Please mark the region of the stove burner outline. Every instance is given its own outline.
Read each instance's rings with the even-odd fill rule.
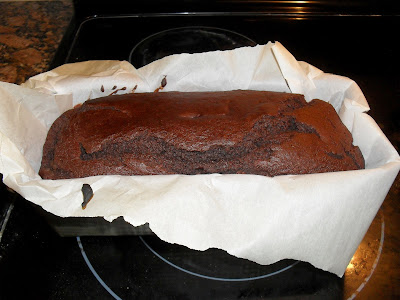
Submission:
[[[6,213],[2,224],[0,224],[1,225],[0,230],[0,242],[1,242],[4,232],[12,211],[14,207],[14,202],[10,203]]]
[[[90,262],[89,258],[87,256],[85,251],[83,247],[83,245],[79,236],[77,236],[76,239],[82,255],[84,259],[90,270],[95,277],[98,281],[109,294],[113,297],[118,300],[122,300],[122,298],[121,298],[112,291],[110,287],[106,284],[98,274],[95,269]]]
[[[163,261],[175,268],[188,274],[207,279],[221,281],[246,281],[260,279],[270,277],[283,272],[293,267],[299,263],[299,261],[294,262],[293,264],[286,267],[280,270],[267,274],[250,278],[236,278],[226,279],[198,274],[194,272],[189,271],[178,266],[170,262],[163,257],[159,254],[147,244],[141,236],[139,236],[140,239],[147,248],[155,255]],[[382,223],[381,224],[381,234],[379,247],[377,256],[374,262],[370,273],[363,281],[353,294],[346,300],[353,300],[362,290],[368,282],[372,276],[376,268],[380,258],[382,252],[384,240],[385,223],[383,213],[381,210]],[[91,272],[103,287],[113,298],[118,300],[122,300],[119,296],[114,293],[111,289],[102,279],[98,274],[87,256],[80,238],[78,235],[76,239],[82,255]]]
[[[276,275],[285,271],[293,267],[297,264],[300,262],[296,261],[292,264],[286,267],[274,272],[263,275],[253,277],[245,278],[225,278],[209,276],[190,271],[178,266],[175,264],[169,261],[162,256],[154,250],[151,246],[146,243],[142,237],[143,236],[139,236],[139,238],[148,249],[155,255],[164,262],[177,269],[184,272],[194,276],[211,280],[219,281],[223,281],[238,282],[254,280],[270,277]]]
[[[244,35],[231,30],[229,30],[217,27],[207,26],[185,26],[183,27],[179,27],[167,29],[150,35],[143,39],[134,46],[131,51],[129,55],[128,61],[133,64],[132,59],[133,61],[133,54],[137,48],[148,41],[150,41],[158,36],[162,37],[164,34],[168,34],[170,33],[174,34],[175,32],[184,31],[196,30],[200,31],[202,30],[209,33],[213,33],[214,35],[219,34],[223,34],[227,35],[226,38],[233,39],[242,39],[248,42],[248,44],[243,44],[235,40],[238,44],[238,46],[254,46],[258,44],[255,41],[248,37]],[[171,53],[168,55],[176,54],[178,53]],[[193,43],[191,46],[195,46]],[[181,53],[187,53],[186,51]],[[217,50],[222,50],[220,49],[214,49]],[[203,52],[205,51],[200,51]]]

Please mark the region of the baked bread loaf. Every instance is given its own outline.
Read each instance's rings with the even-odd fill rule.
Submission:
[[[333,107],[324,101],[316,100],[307,103],[302,95],[285,93],[237,90],[225,92],[171,92],[115,95],[87,101],[82,105],[66,112],[56,120],[49,131],[44,147],[41,168],[39,174],[46,179],[76,178],[97,175],[201,174],[210,173],[235,174],[256,174],[270,176],[352,170],[364,168],[364,159],[358,147],[352,146],[352,135],[342,123]]]

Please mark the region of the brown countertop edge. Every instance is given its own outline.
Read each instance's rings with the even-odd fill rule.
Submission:
[[[19,2],[0,2],[0,81],[19,84],[25,82],[28,78],[40,73],[47,71],[63,36],[72,17],[73,13],[73,4],[69,1],[21,1]]]

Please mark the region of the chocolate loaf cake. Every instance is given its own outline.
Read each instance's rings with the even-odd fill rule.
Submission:
[[[210,173],[235,174],[256,174],[270,176],[352,170],[364,168],[364,159],[358,147],[352,146],[352,135],[342,123],[332,106],[324,101],[316,100],[307,103],[302,95],[272,92],[250,91],[230,91],[228,92],[170,92],[116,95],[87,101],[82,105],[66,112],[56,120],[49,131],[44,147],[41,168],[39,174],[46,179],[76,178],[97,175],[203,174]]]

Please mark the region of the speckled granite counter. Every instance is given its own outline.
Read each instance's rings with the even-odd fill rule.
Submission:
[[[50,63],[60,42],[74,11],[71,1],[53,1],[23,2],[0,2],[0,81],[3,81],[20,84],[30,77],[47,70]]]
[[[55,54],[61,40],[73,15],[73,7],[71,2],[55,1],[31,1],[27,2],[20,1],[16,2],[0,2],[0,81],[20,84],[30,77],[47,70]],[[4,230],[13,211],[12,217],[18,209],[13,209],[16,199],[19,198],[18,194],[8,192],[6,187],[2,182],[2,174],[0,174],[0,260],[1,270],[0,279],[2,288],[0,292],[0,299],[11,299],[4,295],[4,282],[1,278],[9,275],[7,264],[16,261],[10,254],[14,252],[14,247],[20,248],[25,239],[15,239],[21,234],[17,228],[21,223],[14,227],[7,226],[8,231]],[[4,234],[11,234],[12,238],[3,240]]]

